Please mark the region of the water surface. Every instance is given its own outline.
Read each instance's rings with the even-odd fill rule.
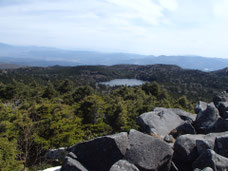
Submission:
[[[132,86],[137,86],[141,85],[145,83],[144,81],[136,79],[115,79],[110,81],[104,82],[100,82],[99,84],[110,86],[119,86],[123,85]]]

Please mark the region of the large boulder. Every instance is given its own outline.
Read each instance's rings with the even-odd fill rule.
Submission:
[[[125,160],[120,160],[113,165],[112,166],[110,170],[108,171],[139,171],[139,169],[133,164],[132,164]]]
[[[128,134],[125,132],[123,132],[118,134],[97,138],[93,140],[77,144],[69,148],[69,150],[77,156],[77,160],[84,166],[89,170],[98,170],[96,171],[105,170],[109,170],[113,164],[123,158],[126,152],[126,150],[128,146]]]
[[[89,171],[78,161],[77,160],[77,156],[71,152],[66,156],[60,171]]]
[[[215,141],[216,137],[223,135],[226,135],[228,132],[225,132],[221,133],[212,133],[205,135],[202,134],[192,135],[189,134],[178,137],[174,145],[174,158],[179,161],[184,162],[193,162],[199,155],[198,151],[199,152],[201,152],[208,149],[208,148],[213,149],[214,149],[215,145]]]
[[[193,168],[196,168],[203,169],[207,167],[209,167],[216,171],[224,171],[228,170],[228,159],[215,153],[213,150],[207,149],[209,150],[204,151],[194,162],[192,165]]]
[[[212,132],[213,127],[219,118],[219,112],[217,108],[215,107],[213,103],[209,103],[211,104],[208,104],[206,109],[198,113],[195,121],[194,125],[198,133],[203,133],[203,134]]]
[[[163,138],[167,135],[174,129],[184,123],[184,120],[183,120],[175,113],[171,110],[160,108],[158,111],[158,109],[154,111],[142,114],[137,118],[137,122],[140,126],[141,130],[149,134],[155,134],[160,136]],[[161,109],[163,110],[160,110]]]
[[[149,135],[147,135],[135,130],[131,130],[129,134],[129,147],[126,152],[125,159],[134,164],[141,170],[162,171],[168,171],[170,168],[172,160],[173,152],[172,148],[166,143],[159,139]]]
[[[227,91],[225,91],[221,93],[214,97],[213,100],[215,105],[218,109],[221,117],[226,119],[227,117],[228,119],[228,95]]]

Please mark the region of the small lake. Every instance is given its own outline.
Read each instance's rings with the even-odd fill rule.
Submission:
[[[99,84],[110,86],[119,86],[123,85],[132,86],[137,86],[141,85],[145,83],[144,81],[135,79],[115,79],[110,81],[104,82],[99,82]]]

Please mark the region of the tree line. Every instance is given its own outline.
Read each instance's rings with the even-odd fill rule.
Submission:
[[[129,131],[131,128],[138,129],[136,122],[136,117],[145,112],[151,111],[156,107],[180,108],[193,113],[193,104],[184,96],[178,97],[174,97],[170,94],[161,85],[156,82],[146,83],[141,86],[133,87],[124,86],[116,87],[107,87],[103,85],[99,85],[92,87],[88,84],[80,85],[76,84],[69,79],[58,81],[48,80],[45,85],[34,80],[28,83],[14,80],[8,83],[0,83],[0,170],[4,171],[13,170],[21,170],[28,168],[31,170],[37,170],[49,165],[53,165],[58,164],[51,161],[46,161],[44,157],[45,153],[50,149],[70,146],[80,142],[92,139],[96,137],[123,131]]]

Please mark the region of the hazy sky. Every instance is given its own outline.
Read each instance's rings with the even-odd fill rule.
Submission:
[[[188,55],[186,54],[219,57],[228,57],[228,0],[0,0],[0,42],[19,45],[33,45],[46,46],[76,49],[83,49],[103,51],[114,51],[131,52],[144,54],[163,55]]]

